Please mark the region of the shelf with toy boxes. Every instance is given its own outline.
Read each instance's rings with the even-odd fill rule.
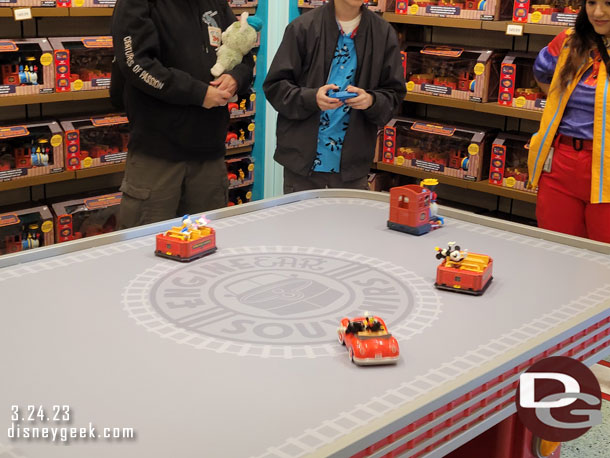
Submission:
[[[501,105],[543,111],[546,103],[546,96],[543,91],[539,88],[534,77],[533,68],[536,57],[536,53],[525,53],[511,52],[506,55],[501,64],[498,103]]]
[[[53,217],[51,212],[48,207],[44,206],[17,210],[0,214],[0,255],[18,252],[34,248],[50,245],[54,243],[54,234]]]
[[[477,20],[506,20],[511,18],[513,7],[513,0],[396,0],[395,12],[399,14],[421,16],[427,16],[446,17]]]
[[[88,37],[66,37],[48,38],[53,50],[55,66],[55,88],[56,92],[97,90],[108,89],[110,85],[111,70],[113,55],[112,36],[92,36]]]
[[[378,12],[393,11],[394,5],[395,0],[364,0],[364,6],[368,8],[372,11]],[[297,6],[301,8],[313,8],[324,5],[329,0],[298,0]]]
[[[0,126],[0,182],[21,179],[27,177],[46,175],[64,171],[63,144],[63,132],[57,122],[39,122],[35,123],[25,123],[17,125]]]
[[[87,237],[115,231],[118,227],[118,212],[122,194],[121,192],[86,198],[80,198],[53,204],[52,209],[55,216],[55,222],[56,242],[58,243]]]
[[[394,118],[383,130],[383,138],[379,155],[383,163],[391,164],[418,169],[471,181],[480,181],[487,177],[489,166],[489,150],[491,141],[493,137],[492,131],[479,128],[462,127],[409,118]]]
[[[245,117],[254,116],[256,112],[256,92],[250,92],[252,93],[240,96],[235,102],[229,102],[227,105],[231,118],[241,118]]]
[[[513,14],[512,21],[519,23],[528,23],[550,25],[569,26],[573,26],[582,3],[578,0],[514,0]]]
[[[0,97],[27,95],[34,95],[54,92],[54,80],[55,72],[53,64],[53,50],[48,40],[44,38],[31,38],[27,39],[0,39],[0,68],[2,78],[0,82]]]
[[[254,163],[251,156],[243,156],[229,159],[226,160],[227,174],[230,188],[237,188],[251,185],[254,181]]]
[[[227,149],[238,148],[254,144],[255,134],[255,123],[249,119],[237,119],[230,122],[225,143]]]
[[[65,133],[64,148],[66,169],[71,170],[76,170],[84,168],[96,167],[125,162],[127,154],[127,146],[129,138],[128,121],[127,117],[123,115],[109,115],[104,116],[72,119],[61,121],[61,126]]]
[[[509,133],[501,132],[496,137],[492,144],[489,174],[489,183],[527,192],[536,193],[537,189],[528,189],[526,186],[528,179],[528,168],[527,164],[528,154],[528,144],[531,137],[527,136]]]
[[[0,8],[5,7],[9,8],[16,7],[56,7],[56,0],[0,0]]]
[[[232,7],[238,7],[240,8],[245,7],[254,7],[258,5],[258,0],[228,0],[229,6]]]
[[[98,8],[96,7],[105,8],[113,8],[115,5],[117,0],[57,0],[57,7],[79,7]]]
[[[477,102],[487,102],[496,98],[498,89],[500,63],[505,53],[499,51],[470,49],[457,46],[422,44],[410,44],[402,54],[408,93],[419,93],[452,98]]]

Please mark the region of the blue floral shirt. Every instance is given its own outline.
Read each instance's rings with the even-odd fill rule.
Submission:
[[[321,115],[318,136],[317,156],[311,169],[316,172],[327,172],[336,173],[340,172],[341,152],[350,116],[351,108],[345,104],[335,109],[323,111]],[[341,30],[328,78],[328,84],[335,84],[342,92],[350,85],[354,85],[357,66],[357,57],[354,42],[357,29],[348,36]]]

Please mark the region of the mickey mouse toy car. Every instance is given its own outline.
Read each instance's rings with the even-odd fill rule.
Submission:
[[[436,259],[443,259],[437,268],[437,272],[435,288],[475,295],[481,295],[485,292],[492,280],[493,262],[491,256],[474,253],[469,253],[467,249],[463,250],[453,242],[449,242],[447,249],[435,248],[437,252]]]
[[[390,334],[384,321],[380,318],[376,316],[371,316],[365,313],[366,315],[352,319],[343,318],[338,329],[338,336],[339,342],[347,347],[350,360],[357,365],[371,365],[392,364],[397,362],[399,358],[399,347],[396,338]]]

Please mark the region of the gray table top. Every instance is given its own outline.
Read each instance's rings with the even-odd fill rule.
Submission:
[[[24,414],[28,407],[70,405],[71,423],[20,420],[21,427],[105,427],[134,428],[135,440],[72,440],[67,447],[58,441],[0,438],[0,456],[40,458],[101,457],[273,457],[348,454],[349,445],[395,418],[412,414],[446,393],[570,329],[607,315],[610,302],[610,258],[601,244],[571,241],[587,249],[541,239],[545,232],[519,227],[526,235],[509,232],[517,226],[495,223],[449,211],[445,227],[420,237],[387,230],[388,203],[373,193],[320,191],[209,214],[217,234],[217,253],[187,264],[154,257],[154,234],[168,227],[166,223],[41,252],[39,258],[13,256],[1,270],[0,344],[3,376],[0,385],[0,427],[11,428],[11,406],[17,405]],[[349,363],[346,350],[335,340],[339,319],[366,311],[382,316],[400,343],[401,359],[396,366],[362,368]],[[494,259],[494,281],[483,297],[474,297],[434,289],[436,267],[434,246],[446,246],[448,240]],[[280,287],[288,279],[301,281],[298,290],[286,291]]]

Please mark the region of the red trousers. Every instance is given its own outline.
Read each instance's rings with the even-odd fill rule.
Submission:
[[[590,204],[591,186],[591,172],[592,154],[590,149],[583,148],[579,152],[571,146],[558,142],[559,136],[554,143],[554,154],[550,173],[543,172],[539,181],[536,214],[539,227],[585,238],[610,243],[610,203]]]

